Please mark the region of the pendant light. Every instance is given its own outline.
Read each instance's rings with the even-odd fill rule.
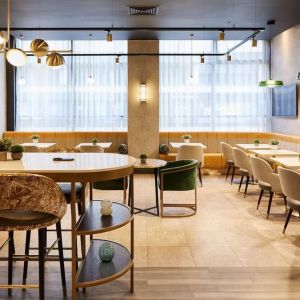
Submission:
[[[201,55],[200,62],[202,64],[206,63],[205,62],[205,58],[204,55]]]
[[[271,78],[272,76],[271,62],[272,54],[272,44],[271,37],[272,39],[271,32],[271,26],[275,24],[275,22],[274,20],[270,20],[266,23],[269,27],[269,31],[270,35],[269,40],[269,73],[270,79],[268,80],[264,80],[259,82],[259,86],[262,87],[266,87],[270,88],[274,87],[283,86],[283,81],[279,80],[275,80]]]
[[[27,83],[26,82],[24,74],[24,66],[23,66],[19,69],[20,71],[20,77],[17,82],[18,85],[23,86]],[[22,48],[23,45],[23,35],[20,35],[21,47],[22,49],[23,47]]]
[[[219,39],[220,41],[224,41],[225,37],[225,33],[224,30],[220,30],[219,33]]]
[[[190,59],[190,74],[189,83],[192,84],[193,84],[195,80],[193,72],[193,57],[191,54]],[[190,34],[190,52],[192,55],[193,47],[193,34]]]
[[[117,55],[115,58],[115,64],[119,64],[120,62],[120,55]]]
[[[92,39],[91,41],[92,37],[92,34],[89,34],[89,51],[90,55],[89,56],[88,68],[88,72],[89,76],[88,74],[87,84],[90,85],[94,84],[94,79],[92,75],[92,71],[91,58],[91,52],[92,46],[91,48]]]
[[[46,60],[46,64],[53,69],[57,69],[61,68],[64,64],[65,62],[64,58],[60,53],[56,52],[53,52],[48,55]]]

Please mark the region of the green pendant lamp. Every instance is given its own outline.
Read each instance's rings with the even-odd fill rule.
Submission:
[[[264,87],[271,88],[276,87],[283,86],[283,81],[279,80],[274,80],[270,78],[269,80],[264,80],[259,82],[259,87]],[[269,71],[270,77],[272,73],[271,70],[271,55],[272,51],[271,34],[271,25],[273,25],[275,24],[275,20],[269,20],[267,23],[267,24],[269,27],[270,37],[269,41],[270,45],[269,58]]]

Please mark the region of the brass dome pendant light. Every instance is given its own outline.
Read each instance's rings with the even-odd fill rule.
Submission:
[[[63,56],[59,53],[54,51],[55,52],[52,52],[47,56],[46,63],[48,66],[54,69],[58,69],[64,65],[65,61]]]
[[[269,30],[270,36],[269,41],[270,45],[269,50],[269,73],[270,79],[268,80],[264,80],[259,82],[259,86],[262,87],[266,87],[271,88],[276,87],[283,86],[283,81],[279,80],[274,80],[271,78],[272,76],[271,62],[272,52],[271,32],[271,26],[275,24],[275,21],[273,20],[269,20],[267,23],[268,27],[269,25]]]
[[[47,42],[42,39],[35,39],[31,42],[30,47],[31,52],[32,50],[33,55],[37,57],[38,59],[37,61],[40,65],[41,61],[41,58],[48,54],[49,48],[49,46]]]

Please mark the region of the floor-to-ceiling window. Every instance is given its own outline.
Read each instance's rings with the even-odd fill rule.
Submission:
[[[227,61],[227,56],[205,56],[205,63],[200,63],[200,56],[160,56],[160,131],[269,131],[270,121],[270,102],[269,91],[264,88],[259,88],[258,82],[268,77],[268,43],[260,40],[256,48],[251,47],[251,42],[247,42],[232,53],[232,61]],[[162,40],[160,44],[160,53],[223,53],[238,43],[238,41],[201,41],[197,40],[191,41],[168,41]]]
[[[81,131],[87,130],[92,131],[127,131],[127,57],[120,57],[120,63],[116,65],[114,56],[75,56],[65,56],[65,65],[59,69],[51,69],[45,63],[45,59],[42,60],[42,64],[37,64],[37,57],[28,56],[26,66],[17,69],[17,82],[22,83],[17,85],[16,126],[16,130],[27,131],[41,130],[48,131],[76,130]],[[127,41],[115,41],[111,43],[104,41],[49,41],[50,49],[65,50],[73,49],[73,54],[106,53],[127,53]],[[29,50],[30,41],[18,41],[18,46]],[[19,81],[23,77],[27,83]],[[94,80],[89,80],[90,75]]]

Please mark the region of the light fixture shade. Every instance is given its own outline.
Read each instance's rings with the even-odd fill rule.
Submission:
[[[3,47],[6,43],[7,42],[7,38],[4,32],[0,32],[0,44],[2,47],[3,49]]]
[[[224,41],[225,38],[225,34],[224,30],[220,30],[222,31],[219,31],[219,39],[220,41]]]
[[[119,64],[120,62],[120,57],[118,56],[116,56],[115,61],[116,64]]]
[[[22,77],[18,80],[17,84],[18,82],[18,85],[23,86],[26,84],[26,80]]]
[[[31,50],[36,57],[38,57],[38,63],[42,62],[41,61],[40,58],[46,55],[49,49],[49,46],[47,42],[41,39],[36,39],[31,42],[30,47]]]
[[[106,37],[107,42],[112,42],[113,38],[112,39],[112,35],[109,31],[107,34],[107,39]]]
[[[230,54],[227,54],[227,61],[230,62],[232,61],[232,58]]]
[[[146,100],[146,84],[141,84],[140,87],[140,100],[141,102],[145,102]]]
[[[19,67],[25,65],[27,60],[27,57],[24,51],[18,48],[12,48],[6,53],[6,57],[9,63],[16,67]]]
[[[252,43],[252,47],[257,47],[257,39],[254,37],[253,36]]]
[[[270,87],[268,88],[274,87],[283,86],[283,81],[277,80],[263,80],[265,81],[260,81],[259,84],[260,87]]]
[[[59,68],[64,65],[65,61],[63,56],[60,54],[56,52],[52,52],[47,56],[46,63],[48,66],[56,69]]]
[[[201,56],[201,58],[200,63],[203,64],[205,63],[205,59],[204,56]]]

